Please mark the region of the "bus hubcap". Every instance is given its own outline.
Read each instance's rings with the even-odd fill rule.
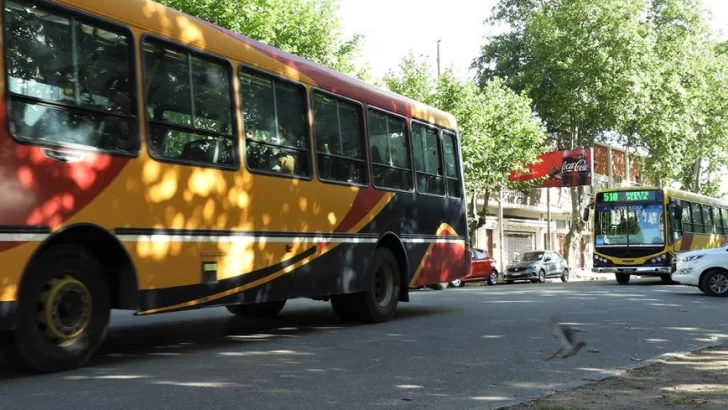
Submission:
[[[72,340],[82,334],[90,322],[92,309],[92,300],[90,292],[86,286],[75,278],[68,276],[63,276],[52,279],[46,286],[45,290],[41,297],[40,322],[48,339],[59,344]]]
[[[718,274],[713,276],[710,281],[709,285],[712,291],[716,293],[722,294],[728,291],[728,277],[722,274]]]

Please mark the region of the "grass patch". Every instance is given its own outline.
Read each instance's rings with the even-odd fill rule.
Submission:
[[[577,410],[577,408],[570,406],[559,405],[547,404],[539,404],[536,406],[536,410]]]
[[[686,395],[682,395],[670,394],[666,393],[661,396],[664,402],[669,405],[693,405],[706,404],[708,400],[697,397]]]

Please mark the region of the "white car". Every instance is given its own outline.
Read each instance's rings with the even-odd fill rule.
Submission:
[[[677,259],[675,271],[670,275],[673,281],[689,286],[696,286],[705,294],[713,296],[728,296],[728,244],[718,248],[687,252],[677,255]]]

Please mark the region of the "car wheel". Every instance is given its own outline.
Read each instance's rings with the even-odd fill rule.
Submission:
[[[464,286],[464,282],[460,279],[457,279],[450,282],[450,285],[454,287],[462,287]]]
[[[728,296],[728,272],[717,270],[713,270],[705,274],[701,281],[702,283],[702,291],[706,294],[712,296]]]
[[[546,274],[544,270],[541,270],[539,273],[538,281],[541,283],[545,283],[546,281]]]
[[[491,272],[487,281],[488,285],[492,286],[497,284],[498,274],[499,273],[495,270],[491,271]]]
[[[563,274],[562,272],[561,278],[562,282],[568,282],[569,278],[569,273],[568,269],[564,269]]]

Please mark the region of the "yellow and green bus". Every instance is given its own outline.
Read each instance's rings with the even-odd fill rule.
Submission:
[[[588,220],[588,209],[594,209],[593,228],[593,239],[594,251],[592,271],[596,273],[614,273],[619,284],[628,284],[631,276],[658,276],[669,282],[677,253],[689,251],[716,248],[725,244],[728,233],[728,201],[666,187],[626,187],[606,189],[598,192],[584,215]]]
[[[51,372],[83,366],[104,341],[112,308],[145,315],[222,305],[235,315],[271,316],[280,313],[288,299],[303,298],[328,301],[341,319],[381,322],[391,319],[399,302],[409,301],[409,289],[461,279],[468,270],[468,240],[460,143],[456,120],[451,114],[389,92],[149,0],[2,0],[2,19],[0,163],[0,345],[10,361],[37,372]]]

